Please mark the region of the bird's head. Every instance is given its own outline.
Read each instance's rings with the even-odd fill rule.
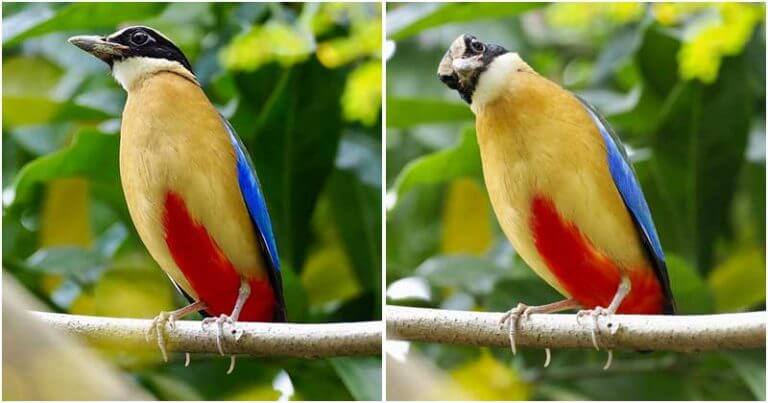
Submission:
[[[150,74],[162,71],[171,71],[195,80],[191,65],[180,49],[169,39],[161,33],[151,28],[143,26],[132,26],[120,30],[106,37],[96,36],[76,36],[69,38],[69,42],[103,61],[109,65],[115,78],[124,88],[128,89],[138,80]]]
[[[491,86],[498,86],[498,77],[504,77],[512,69],[531,69],[519,57],[516,53],[512,53],[500,45],[481,42],[474,35],[464,34],[455,39],[440,62],[437,73],[440,80],[450,88],[458,91],[464,101],[473,105],[478,97],[485,98]]]

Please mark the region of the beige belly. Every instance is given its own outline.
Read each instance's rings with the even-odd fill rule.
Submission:
[[[534,197],[545,197],[551,200],[560,216],[566,221],[573,223],[597,250],[614,261],[621,267],[649,267],[634,225],[611,178],[601,138],[591,122],[586,115],[560,119],[555,111],[542,114],[533,109],[542,107],[536,102],[519,102],[513,99],[504,99],[495,105],[490,106],[477,115],[477,129],[485,182],[493,208],[502,229],[518,253],[537,274],[563,294],[568,296],[536,249],[534,235],[531,229],[531,205]]]
[[[161,73],[130,92],[122,119],[120,154],[120,169],[123,188],[130,215],[145,246],[164,271],[188,293],[197,296],[174,261],[164,238],[163,216],[167,192],[174,192],[183,199],[191,217],[204,228],[239,273],[248,277],[264,278],[265,266],[250,218],[237,182],[235,156],[228,136],[217,113],[199,88],[189,88],[194,84],[172,73]]]

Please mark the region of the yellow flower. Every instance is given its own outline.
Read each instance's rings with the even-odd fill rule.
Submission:
[[[645,7],[643,3],[593,3],[589,4],[579,3],[553,3],[545,10],[545,15],[550,25],[557,27],[585,30],[590,29],[595,23],[607,22],[611,25],[620,25],[637,20],[642,17]]]
[[[608,19],[620,25],[637,20],[642,17],[645,7],[643,3],[606,3],[602,6],[605,7],[605,12]]]
[[[353,26],[351,35],[347,37],[338,38],[324,42],[318,45],[317,54],[318,59],[325,67],[332,68],[338,67],[346,64],[366,55],[378,56],[380,51],[381,41],[381,21],[370,21],[363,24],[357,24]]]
[[[698,79],[705,83],[713,83],[717,78],[722,57],[740,53],[749,41],[751,37],[756,24],[762,19],[763,13],[762,7],[737,3],[718,4],[721,19],[700,28],[698,32],[683,44],[678,54],[680,76],[685,80]]]
[[[515,370],[498,362],[487,349],[483,349],[480,358],[462,366],[452,371],[451,376],[458,383],[476,400],[527,400],[531,394],[531,386],[523,381]]]
[[[704,33],[699,35],[691,41],[683,44],[678,54],[679,68],[680,77],[686,80],[697,79],[705,83],[711,83],[715,81],[717,77],[720,65],[720,55],[718,49],[719,44],[716,39],[716,35],[720,27],[713,26],[706,29]]]
[[[380,61],[374,60],[363,64],[357,67],[348,77],[342,98],[342,106],[345,119],[352,121],[359,121],[364,124],[370,126],[377,122],[381,105],[381,84],[382,71]]]
[[[220,53],[220,59],[223,65],[231,70],[238,70],[253,71],[265,64],[272,62],[278,62],[283,65],[291,65],[306,60],[315,48],[311,36],[302,32],[298,29],[281,22],[270,22],[263,26],[255,26],[248,32],[239,35]]]
[[[593,20],[600,12],[600,6],[596,4],[590,5],[575,3],[555,3],[546,8],[545,14],[549,24],[556,27],[573,28],[584,28],[589,27]]]
[[[676,4],[668,3],[656,3],[652,5],[653,14],[658,22],[663,25],[673,25],[680,21],[682,14]]]

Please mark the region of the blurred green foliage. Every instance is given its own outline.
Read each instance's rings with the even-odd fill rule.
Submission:
[[[84,314],[148,318],[184,303],[145,251],[128,216],[119,181],[118,167],[119,121],[125,94],[109,75],[107,66],[65,42],[74,34],[108,34],[127,25],[147,25],[162,31],[184,50],[208,96],[230,120],[252,153],[267,199],[281,253],[289,318],[293,323],[376,320],[381,318],[381,140],[380,7],[374,4],[180,3],[3,3],[3,264],[6,275],[14,276],[56,311]],[[352,399],[379,400],[380,394],[380,358],[339,358],[330,360],[266,359],[242,358],[234,374],[225,376],[228,359],[194,356],[190,368],[183,368],[183,355],[176,354],[170,364],[162,363],[159,352],[106,351],[102,354],[122,367],[159,399],[171,399]]]
[[[388,4],[386,53],[387,57],[387,275],[388,303],[468,310],[505,311],[521,301],[533,305],[557,301],[560,296],[527,268],[502,233],[493,214],[484,188],[471,111],[458,97],[435,78],[437,64],[452,41],[465,32],[517,52],[541,74],[586,98],[604,113],[628,147],[667,254],[672,288],[682,314],[765,310],[765,8],[758,4],[589,3],[527,4],[416,4]],[[700,353],[696,354],[618,352],[610,372],[599,369],[605,354],[586,350],[554,351],[551,367],[542,369],[543,351],[527,349],[513,357],[507,348],[490,350],[441,345],[413,344],[413,348],[431,360],[472,396],[485,399],[734,400],[765,399],[765,351]]]

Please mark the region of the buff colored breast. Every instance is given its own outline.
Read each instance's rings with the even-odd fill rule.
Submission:
[[[585,255],[592,253],[613,263],[612,270],[636,271],[653,274],[632,220],[612,180],[607,163],[605,146],[598,131],[590,117],[576,98],[555,84],[532,72],[512,72],[507,82],[508,87],[500,96],[476,111],[476,123],[485,181],[495,213],[503,230],[519,254],[537,274],[563,294],[570,297],[573,284],[565,284],[574,277],[558,275],[537,244],[533,224],[542,220],[534,217],[534,205],[544,206],[539,211],[547,212],[551,208],[557,221],[566,229],[572,226],[578,233],[575,239],[583,237],[591,251],[582,251]],[[612,297],[615,288],[603,291]],[[617,286],[619,273],[614,273]],[[561,272],[569,267],[557,267]],[[590,273],[583,273],[587,281]],[[557,239],[554,250],[557,254]]]
[[[164,222],[169,192],[179,197],[190,219],[204,230],[237,273],[253,279],[266,279],[265,265],[236,178],[235,155],[228,136],[217,112],[198,85],[174,73],[164,72],[153,75],[131,89],[123,114],[120,149],[120,168],[123,187],[130,214],[140,236],[153,258],[185,292],[198,299],[199,291],[192,286],[174,260],[165,239]]]

